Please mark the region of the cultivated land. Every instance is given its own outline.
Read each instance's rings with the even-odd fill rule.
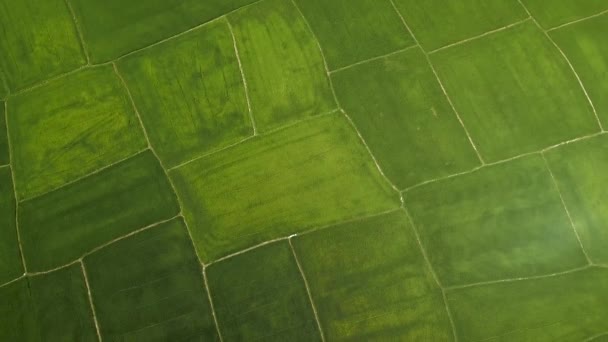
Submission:
[[[608,180],[608,47],[608,5],[605,1],[481,0],[452,1],[368,0],[153,0],[149,1],[55,0],[0,1],[0,341],[329,341],[352,340],[461,341],[599,341],[608,338],[608,195],[605,185]]]

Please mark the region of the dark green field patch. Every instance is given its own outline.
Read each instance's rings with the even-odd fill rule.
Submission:
[[[38,342],[51,341],[96,341],[97,339],[93,318],[82,271],[80,263],[45,275],[30,277],[0,288],[0,341],[34,341]]]
[[[304,283],[289,245],[285,240],[252,251],[209,266],[206,272],[222,337],[226,341],[242,341],[246,340],[273,341],[320,341],[320,336]]]
[[[13,185],[11,177],[11,170],[7,166],[0,169],[0,284],[5,283],[22,275],[24,271],[23,269],[17,236],[16,221],[16,201],[14,195]]]
[[[381,176],[356,134],[343,115],[332,114],[303,122],[265,136],[251,140],[221,152],[200,159],[170,172],[183,205],[184,214],[190,226],[199,254],[206,262],[274,238],[352,218],[376,213],[400,206],[398,196]]]
[[[54,81],[44,86],[10,99],[8,103],[7,123],[10,134],[17,192],[20,200],[42,194],[135,153],[145,148],[147,144],[135,113],[119,80],[109,65],[85,70]]]
[[[605,292],[608,287],[608,269],[592,268],[572,273],[539,279],[516,281],[466,288],[448,292],[447,297],[454,318],[457,334],[462,341],[532,341],[544,342],[563,341],[591,341],[587,339],[606,332],[606,317],[608,317],[608,297]]]
[[[29,271],[41,271],[62,265],[80,257],[94,248],[137,229],[174,216],[180,211],[177,202],[166,175],[151,152],[144,152],[136,156],[96,174],[40,197],[20,203],[19,210],[19,222],[24,254]]]
[[[8,0],[0,0],[0,7],[0,68],[3,72],[5,80],[12,91],[21,89],[62,73],[70,71],[81,65],[86,64],[75,26],[65,0],[47,0],[43,1],[29,0],[12,1]]]
[[[6,118],[5,111],[6,107],[5,106],[5,102],[0,101],[0,166],[9,164],[10,160],[9,153],[8,139],[7,135]]]
[[[102,338],[105,340],[118,341],[217,341],[217,333],[213,320],[203,281],[202,270],[182,219],[176,219],[137,234],[106,247],[85,258],[84,263],[88,275],[94,304],[99,322]]]
[[[225,21],[221,20],[204,26],[183,36],[143,51],[120,61],[118,65],[130,89],[152,144],[166,166],[171,167],[209,151],[235,142],[252,133],[252,126],[249,115],[245,91],[229,28]]]
[[[584,265],[586,261],[547,167],[539,154],[488,167],[471,173],[418,187],[407,193],[405,201],[435,270],[444,285],[451,286],[480,282],[540,275],[562,271]]]
[[[545,29],[547,29],[599,13],[608,9],[608,2],[604,0],[587,0],[565,1],[528,0],[521,0],[531,13]]]
[[[445,341],[452,340],[452,332],[440,289],[429,271],[406,215],[403,211],[393,213],[322,230],[293,239],[293,244],[307,279],[326,338],[331,341],[344,340],[358,340]]]
[[[332,1],[320,0],[297,0],[297,4],[310,24],[323,49],[330,70],[346,66],[364,60],[399,50],[416,44],[413,39],[406,30],[397,13],[388,0],[375,1],[363,0],[336,0]]]
[[[313,36],[300,13],[291,1],[279,0],[266,0],[236,12],[228,16],[233,26],[248,88],[254,117],[258,130],[262,132],[292,121],[327,112],[336,108],[320,50]]]
[[[537,26],[529,21],[489,36],[443,50],[430,56],[454,104],[484,159],[489,162],[505,159],[517,155],[538,150],[577,137],[599,131],[598,123],[582,89],[566,61]]]
[[[473,148],[426,60],[420,49],[413,49],[391,56],[366,63],[332,74],[334,85],[341,105],[352,119],[389,179],[402,189],[424,181],[450,175],[470,169],[478,165],[479,161]]]

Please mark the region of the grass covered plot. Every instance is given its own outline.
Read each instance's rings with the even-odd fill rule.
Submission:
[[[560,147],[547,153],[547,159],[555,177],[583,244],[592,261],[608,265],[608,208],[608,193],[603,185],[608,182],[608,136],[601,136]]]
[[[464,131],[420,49],[414,49],[366,63],[332,74],[335,89],[342,106],[353,120],[386,174],[400,189],[425,181],[471,169],[479,164],[479,160]]]
[[[568,57],[582,81],[590,97],[605,128],[608,127],[608,83],[607,79],[608,71],[608,43],[606,45],[608,29],[608,12],[606,14],[550,32],[550,35]],[[608,1],[606,5],[608,8]]]
[[[5,109],[5,102],[0,101],[0,166],[9,164],[10,160],[9,154],[9,150],[7,132],[6,122]]]
[[[29,277],[0,288],[0,341],[34,341],[38,342],[51,341],[96,341],[97,339],[93,318],[82,271],[80,263],[45,275]]]
[[[19,224],[24,253],[29,271],[42,271],[65,264],[80,257],[85,253],[111,240],[156,222],[173,217],[179,212],[179,207],[168,181],[159,163],[150,152],[145,152],[101,172],[40,197],[23,202],[19,205]]]
[[[521,0],[531,13],[538,21],[540,25],[547,29],[580,19],[608,10],[608,2],[604,0],[587,0],[565,1],[530,0]],[[596,32],[599,34],[602,32]]]
[[[183,209],[200,255],[205,262],[274,238],[355,217],[376,213],[399,206],[398,196],[381,176],[352,128],[342,115],[332,114],[304,122],[259,138],[251,140],[224,151],[200,159],[170,172],[183,205]]]
[[[185,226],[181,219],[176,219],[115,243],[85,258],[84,262],[90,282],[91,290],[100,327],[102,338],[109,341],[217,341],[217,334],[203,280],[202,269],[197,259]]]
[[[211,23],[183,36],[143,51],[120,61],[118,66],[131,91],[153,146],[166,166],[171,167],[209,151],[227,145],[253,133],[247,105],[245,91],[229,28],[225,20]]]
[[[42,194],[117,161],[125,158],[146,147],[146,142],[135,113],[119,80],[110,66],[105,66],[86,70],[67,76],[36,89],[10,99],[8,106],[8,124],[12,148],[17,191],[20,200]]]
[[[447,341],[452,339],[452,332],[440,289],[429,271],[406,215],[403,211],[333,227],[295,238],[293,244],[307,279],[327,341],[349,340],[372,341],[390,340],[411,341]]]
[[[591,341],[591,336],[606,335],[606,317],[608,317],[608,297],[605,292],[608,287],[608,269],[591,268],[582,271],[540,279],[517,281],[472,287],[448,292],[448,303],[451,309],[459,339],[463,341],[536,341],[540,342],[567,341]],[[597,342],[605,340],[598,337]]]
[[[443,284],[450,286],[505,279],[542,275],[566,270],[584,265],[586,261],[549,172],[541,156],[536,155],[489,167],[472,173],[425,185],[408,192],[405,201],[433,266]]]
[[[296,0],[297,4],[310,24],[323,49],[330,70],[346,66],[364,60],[396,51],[415,44],[389,0],[335,0],[331,1],[323,0]]]
[[[14,196],[13,185],[11,177],[10,168],[4,167],[0,169],[0,285],[12,280],[23,274],[23,270],[17,237],[16,220],[16,202]]]
[[[12,91],[18,90],[32,85],[85,64],[85,60],[74,23],[68,8],[64,0],[46,0],[42,1],[30,0],[0,0],[0,68],[3,72],[5,80]],[[4,93],[0,84],[0,96]]]
[[[227,16],[233,26],[248,88],[254,117],[260,132],[267,131],[271,128],[296,120],[331,111],[336,108],[321,53],[313,35],[297,8],[289,0],[265,0]]]
[[[468,0],[464,1],[452,0],[447,1],[443,0],[394,0],[398,9],[423,48],[429,51],[485,33],[508,25],[526,18],[527,14],[516,0]]]
[[[320,336],[303,280],[289,245],[285,240],[252,251],[209,266],[206,272],[219,325],[224,341],[316,341],[320,341]]]
[[[254,2],[256,0],[157,0],[135,1],[111,0],[70,0],[82,30],[92,62],[97,63],[110,60],[183,32],[205,22],[212,20],[238,8]]]
[[[509,29],[432,54],[431,58],[454,104],[484,159],[489,162],[500,160],[533,151],[574,138],[599,131],[598,123],[583,91],[566,61],[541,31],[530,20]]]

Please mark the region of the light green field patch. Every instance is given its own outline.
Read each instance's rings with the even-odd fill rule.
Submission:
[[[198,261],[182,219],[176,219],[115,243],[85,258],[84,262],[87,272],[103,340],[120,341],[207,341],[217,340],[217,334],[203,281],[202,268]]]
[[[26,278],[1,288],[0,290],[0,341],[34,341],[38,342],[51,341],[97,341],[92,312],[88,299],[83,275],[80,264],[78,264],[44,275]]]
[[[85,70],[62,78],[36,89],[10,99],[8,103],[8,126],[11,140],[17,192],[20,200],[39,195],[129,156],[145,148],[147,145],[135,113],[119,80],[109,65]]]
[[[168,180],[155,157],[149,152],[144,152],[136,156],[96,174],[40,197],[20,203],[19,208],[19,225],[25,258],[29,271],[42,271],[68,263],[102,244],[138,229],[159,221],[173,217],[179,212],[179,207]]]
[[[12,1],[8,0],[0,0],[0,63],[0,68],[3,72],[5,80],[11,90],[15,91],[32,85],[56,75],[72,70],[86,63],[79,41],[75,25],[65,1],[61,0],[47,0],[43,1],[29,0]],[[0,90],[0,94],[5,91]]]
[[[604,127],[608,127],[608,83],[607,79],[608,75],[608,44],[606,44],[606,39],[608,31],[608,12],[604,15],[550,32],[551,36],[565,53],[573,65],[584,85],[596,109]]]
[[[320,336],[304,283],[289,245],[285,240],[246,253],[209,266],[206,271],[220,330],[225,341],[320,341]]]
[[[608,3],[604,0],[587,0],[565,1],[528,0],[521,0],[524,4],[535,18],[536,18],[540,25],[547,29],[580,19],[608,10]]]
[[[540,279],[517,281],[467,288],[448,292],[447,297],[454,319],[457,333],[461,341],[480,341],[484,340],[501,341],[536,341],[540,342],[567,341],[590,341],[586,339],[606,332],[606,317],[608,317],[608,297],[605,292],[608,287],[608,269],[593,268],[582,271]]]
[[[6,123],[5,106],[5,102],[0,101],[0,166],[9,164],[10,160],[9,153],[8,141]]]
[[[594,262],[608,264],[608,229],[608,193],[603,185],[608,182],[608,136],[601,136],[560,147],[547,153],[547,159],[572,217],[576,228],[580,235],[583,244],[590,257]]]
[[[228,25],[222,20],[204,26],[183,36],[128,57],[119,63],[119,68],[129,87],[153,146],[166,166],[171,167],[209,151],[235,142],[252,133],[252,129],[243,82]]]
[[[304,122],[262,137],[251,140],[224,151],[200,159],[170,172],[182,203],[185,217],[189,224],[199,253],[205,262],[274,238],[352,218],[376,213],[400,206],[398,196],[381,176],[347,120],[341,115],[332,114]]]
[[[16,202],[14,194],[10,168],[4,167],[0,169],[0,285],[18,277],[23,274],[23,270],[19,248],[17,237],[16,222]]]
[[[453,286],[488,281],[540,275],[562,271],[584,265],[586,260],[568,218],[550,174],[541,156],[535,155],[478,170],[469,174],[448,179],[416,188],[408,193],[405,201],[435,270],[444,285]]]
[[[484,159],[489,162],[500,160],[533,151],[571,139],[598,131],[598,123],[583,91],[566,61],[548,39],[530,20],[511,28],[474,41],[443,50],[431,55],[432,60],[454,104]]]
[[[447,341],[452,339],[452,332],[440,289],[428,269],[405,212],[397,212],[325,229],[293,239],[293,244],[308,282],[326,338],[331,341],[344,340],[358,340]]]
[[[416,44],[401,21],[397,13],[388,0],[373,1],[365,0],[336,0],[332,1],[320,0],[297,0],[298,5],[311,26],[323,49],[330,70],[335,69],[411,46]]]
[[[413,0],[394,0],[397,7],[423,48],[429,51],[485,33],[511,24],[526,18],[527,14],[517,1],[507,0],[469,0],[463,1],[427,0],[423,1]]]
[[[470,169],[478,165],[479,161],[472,146],[427,62],[420,49],[413,49],[385,58],[369,62],[332,74],[333,82],[341,105],[353,120],[387,176],[401,189],[428,180],[446,176]]]
[[[105,62],[183,32],[205,22],[212,20],[238,8],[254,2],[254,0],[157,0],[135,1],[111,0],[70,0],[83,32],[84,39],[87,45],[93,63]]]
[[[327,112],[336,108],[320,50],[312,34],[300,13],[291,1],[279,0],[266,0],[236,12],[228,16],[233,26],[248,88],[254,117],[260,132],[267,131],[272,128],[292,121]]]

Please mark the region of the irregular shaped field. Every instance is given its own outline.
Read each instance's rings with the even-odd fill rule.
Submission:
[[[603,341],[608,339],[608,103],[608,5],[607,1],[479,0],[160,0],[138,1],[98,0],[0,0],[0,341]]]

